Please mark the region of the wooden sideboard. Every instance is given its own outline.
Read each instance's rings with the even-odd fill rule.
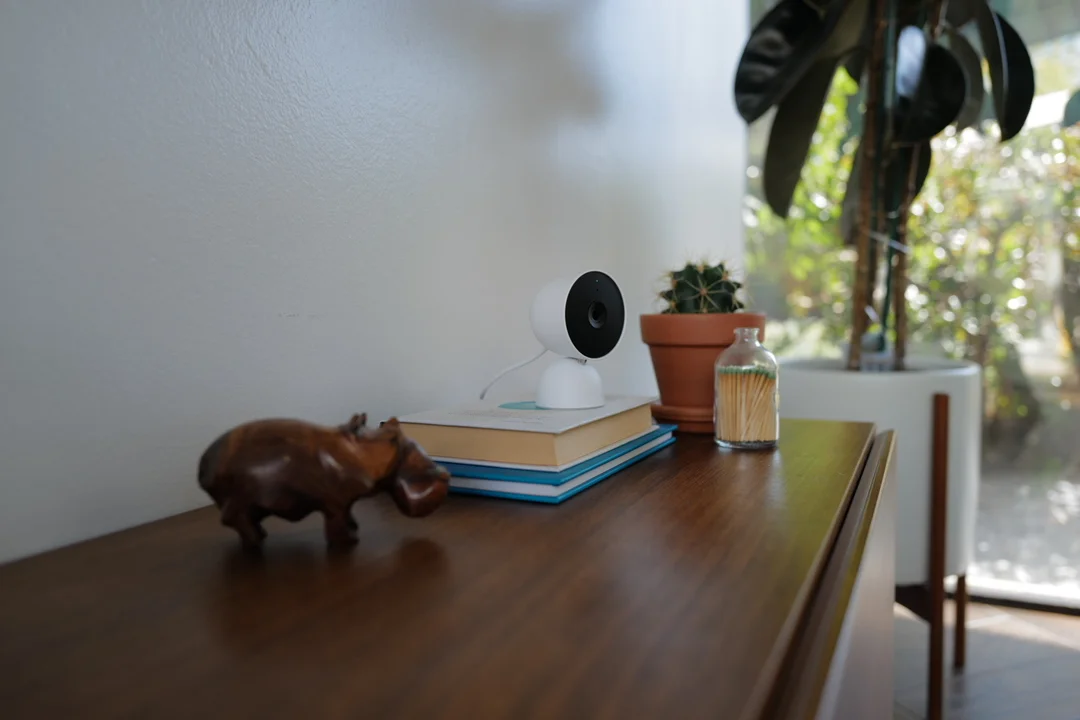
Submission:
[[[672,446],[557,507],[454,495],[435,515],[419,520],[399,516],[387,497],[356,504],[361,542],[351,554],[327,554],[318,518],[294,525],[268,520],[269,538],[262,558],[246,557],[211,508],[194,511],[0,567],[0,718],[20,718],[631,718],[892,718],[893,491],[890,477],[894,438],[868,424],[784,420],[779,450],[767,453],[721,452],[707,437],[683,436]]]

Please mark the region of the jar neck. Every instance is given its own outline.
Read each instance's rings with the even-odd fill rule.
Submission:
[[[740,343],[759,344],[759,329],[755,327],[740,327],[735,329],[735,342]]]

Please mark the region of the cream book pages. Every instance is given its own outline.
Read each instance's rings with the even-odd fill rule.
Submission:
[[[484,405],[419,413],[399,418],[404,432],[419,443],[430,455],[437,458],[521,465],[562,466],[644,432],[652,425],[650,397],[619,397],[610,399],[603,408],[587,410],[543,410],[518,404]]]
[[[655,400],[651,397],[637,396],[619,396],[608,398],[604,407],[579,410],[548,410],[537,408],[532,402],[518,403],[486,403],[448,409],[431,410],[400,417],[400,423],[449,426],[527,432],[535,432],[556,435],[581,426],[649,404]]]

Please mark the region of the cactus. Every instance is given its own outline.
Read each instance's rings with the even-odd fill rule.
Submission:
[[[744,308],[743,304],[736,296],[742,284],[734,280],[723,264],[711,265],[704,263],[692,264],[688,263],[684,268],[670,272],[666,275],[671,286],[660,293],[660,299],[666,304],[663,313],[731,313]]]

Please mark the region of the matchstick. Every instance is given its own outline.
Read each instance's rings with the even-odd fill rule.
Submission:
[[[759,368],[731,367],[718,369],[716,381],[718,409],[715,432],[717,441],[733,443],[750,443],[771,442],[776,440],[776,374]]]

